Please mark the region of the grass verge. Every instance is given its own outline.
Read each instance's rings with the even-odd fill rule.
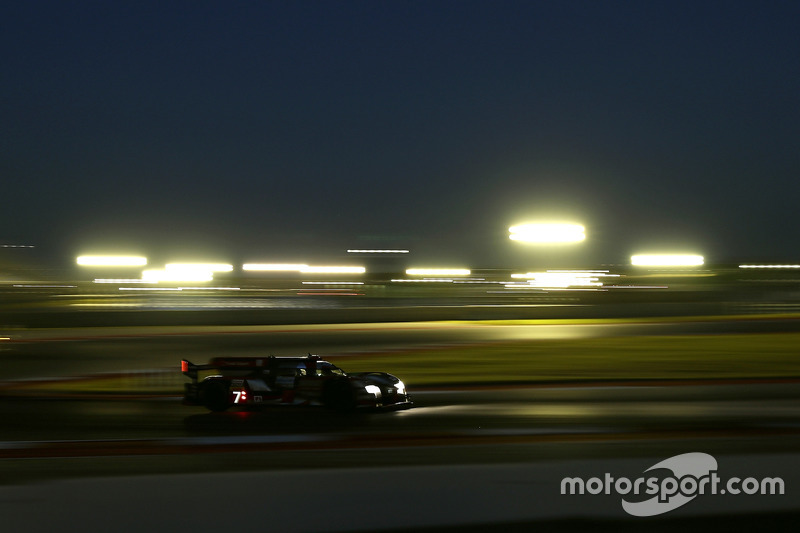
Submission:
[[[400,352],[367,354],[363,356],[350,356],[339,361],[347,371],[381,370],[395,374],[409,384],[428,385],[573,381],[772,378],[779,377],[800,377],[800,333],[776,333],[771,334],[658,336],[617,337],[568,340],[536,340],[438,348]]]
[[[669,380],[725,380],[771,378],[800,378],[800,333],[770,333],[766,334],[613,337],[570,340],[528,340],[469,345],[459,345],[328,357],[349,372],[380,371],[392,373],[404,380],[410,388],[431,386],[606,381]],[[181,395],[185,379],[176,368],[162,371],[138,372],[64,380],[23,382],[6,384],[0,392],[10,395],[46,396],[56,394]]]

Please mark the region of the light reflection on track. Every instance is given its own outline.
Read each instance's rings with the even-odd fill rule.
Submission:
[[[386,413],[333,413],[320,408],[306,407],[270,408],[258,411],[211,413],[203,409],[183,406],[177,401],[56,401],[16,399],[0,402],[1,440],[7,442],[102,441],[156,441],[204,437],[265,439],[279,442],[288,435],[302,435],[327,442],[343,440],[363,446],[379,443],[391,445],[442,439],[449,444],[463,443],[465,439],[487,439],[543,435],[564,436],[578,433],[699,435],[705,432],[740,435],[793,434],[800,432],[800,382],[768,385],[722,385],[612,388],[527,388],[450,392],[420,392],[414,397],[417,407],[410,410]]]

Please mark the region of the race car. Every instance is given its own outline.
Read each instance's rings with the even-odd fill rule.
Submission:
[[[402,381],[389,373],[375,372],[347,373],[319,356],[310,354],[304,357],[218,357],[203,365],[196,365],[186,360],[181,360],[181,372],[192,381],[185,385],[184,404],[204,406],[212,411],[221,412],[233,407],[248,408],[271,405],[317,405],[340,411],[350,411],[358,409],[402,409],[412,407],[413,403]],[[199,379],[200,373],[207,374],[203,379]]]

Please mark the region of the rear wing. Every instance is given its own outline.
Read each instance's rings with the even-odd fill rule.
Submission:
[[[187,360],[181,360],[181,372],[195,382],[198,376],[198,371],[213,370],[223,370],[246,371],[267,366],[269,360],[275,358],[271,356],[266,358],[228,357],[218,357],[211,360],[209,364],[199,365],[194,364]]]
[[[181,372],[186,376],[195,381],[197,381],[198,371],[207,370],[217,368],[213,365],[196,365],[187,360],[181,360]]]

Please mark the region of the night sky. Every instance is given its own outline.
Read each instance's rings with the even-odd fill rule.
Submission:
[[[229,261],[315,261],[340,259],[346,248],[408,248],[418,266],[457,261],[471,267],[518,265],[552,254],[555,262],[592,264],[627,261],[632,252],[686,251],[704,254],[708,261],[800,260],[797,205],[800,193],[800,2],[576,2],[480,2],[464,1],[4,2],[0,10],[0,128],[0,244],[33,244],[44,253],[63,258],[112,248],[170,260],[212,256]],[[553,251],[526,247],[506,239],[510,224],[541,219],[582,222],[588,230],[585,243]]]

